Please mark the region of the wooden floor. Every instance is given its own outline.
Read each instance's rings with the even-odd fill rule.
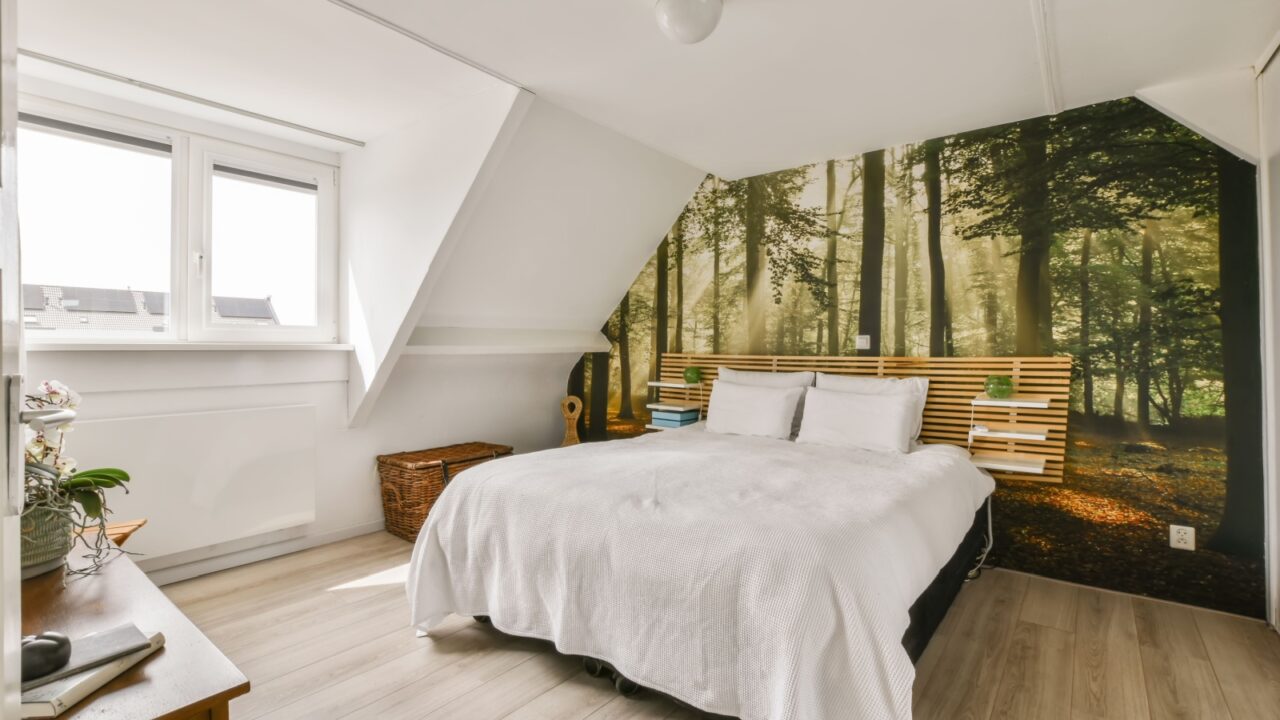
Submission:
[[[646,692],[634,699],[620,698],[606,681],[586,676],[578,660],[556,655],[546,643],[507,637],[465,618],[452,617],[435,639],[419,639],[407,627],[408,610],[403,587],[411,545],[386,534],[377,533],[164,587],[165,591],[251,679],[252,692],[231,702],[232,718],[454,718],[470,720],[626,720],[709,718]],[[996,570],[966,585],[918,666],[915,697],[916,719],[1067,718],[1071,720],[1167,718],[1248,720],[1280,718],[1280,637],[1258,621]]]

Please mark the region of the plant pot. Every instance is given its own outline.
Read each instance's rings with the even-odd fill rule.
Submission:
[[[72,549],[74,540],[72,520],[68,517],[44,508],[35,508],[24,513],[21,518],[21,553],[22,575],[24,579],[57,569],[63,566],[66,556]]]

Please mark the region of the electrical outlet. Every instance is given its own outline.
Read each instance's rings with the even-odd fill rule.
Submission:
[[[1190,526],[1170,525],[1170,547],[1177,549],[1188,550],[1195,550],[1195,528]]]
[[[862,334],[856,336],[855,348],[859,350],[867,350],[871,348],[871,335],[860,335]]]

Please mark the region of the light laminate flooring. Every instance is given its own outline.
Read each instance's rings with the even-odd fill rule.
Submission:
[[[417,638],[407,626],[408,610],[403,585],[412,545],[385,533],[376,533],[166,586],[163,590],[249,676],[252,692],[231,702],[231,715],[239,720],[259,718],[410,718],[484,720],[622,720],[710,718],[649,692],[623,699],[606,680],[586,676],[578,659],[558,656],[547,643],[505,636],[468,618],[452,617],[433,639]],[[1259,621],[993,569],[964,588],[917,667],[915,718],[958,720],[1062,718],[1066,720],[1135,720],[1168,718],[1242,720],[1280,718],[1280,637]]]

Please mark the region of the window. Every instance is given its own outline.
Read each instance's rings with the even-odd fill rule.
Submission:
[[[150,292],[167,298],[171,290],[173,167],[171,144],[24,114],[16,137],[21,150],[22,190],[18,197],[21,225],[24,325],[33,341],[53,335],[75,337],[168,334],[171,326],[167,303],[147,307],[141,298]]]
[[[317,321],[317,185],[215,164],[212,176],[212,206],[211,253],[217,261],[210,267],[214,309],[220,322],[266,324],[273,322],[288,326],[314,326]]]
[[[330,165],[57,104],[20,116],[18,144],[22,185],[18,207],[22,233],[24,325],[30,340],[185,340],[243,342],[287,341],[330,342],[336,339],[336,253],[334,197],[336,170]]]

